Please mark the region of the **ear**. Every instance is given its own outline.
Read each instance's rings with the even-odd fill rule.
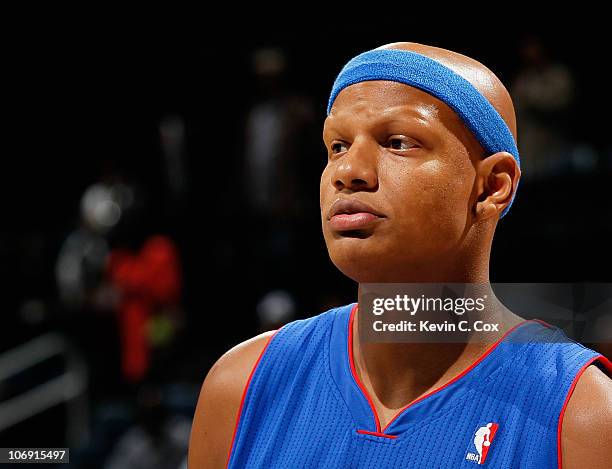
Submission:
[[[474,208],[474,216],[475,220],[483,220],[492,217],[499,217],[503,211],[510,203],[519,181],[521,173],[518,164],[513,156],[507,152],[499,152],[478,161],[476,168],[476,202]]]

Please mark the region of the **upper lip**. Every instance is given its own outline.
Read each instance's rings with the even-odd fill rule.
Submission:
[[[340,214],[350,214],[364,212],[371,213],[380,217],[384,217],[384,215],[366,203],[357,199],[343,198],[338,198],[331,206],[328,215],[328,220],[334,216]]]

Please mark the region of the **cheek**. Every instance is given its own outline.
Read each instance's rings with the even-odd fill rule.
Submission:
[[[327,165],[323,170],[320,180],[320,200],[321,204],[323,202],[325,181],[327,181],[327,177],[328,167]]]
[[[331,182],[329,174],[330,174],[330,167],[328,164],[323,170],[320,181],[320,193],[319,191],[320,199],[320,208],[322,211],[325,207],[329,207],[329,203],[332,203],[327,199],[333,194],[334,188]],[[321,215],[323,216],[323,212]]]
[[[404,240],[413,242],[420,250],[424,250],[429,246],[438,250],[455,243],[461,238],[467,222],[468,204],[472,185],[469,175],[469,167],[460,168],[447,166],[442,159],[426,161],[417,166],[405,166],[398,168],[389,168],[387,181],[382,181],[388,185],[389,206],[393,207],[394,220],[398,235]]]

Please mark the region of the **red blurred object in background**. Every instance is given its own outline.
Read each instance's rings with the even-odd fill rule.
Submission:
[[[154,311],[161,308],[173,308],[179,304],[181,285],[180,262],[176,246],[170,238],[162,235],[152,235],[145,241],[139,253],[135,254],[127,249],[113,249],[108,256],[105,274],[108,280],[120,293],[120,299],[117,311],[122,347],[122,371],[125,379],[131,382],[138,382],[144,377],[150,365],[150,344],[147,332],[148,321]]]

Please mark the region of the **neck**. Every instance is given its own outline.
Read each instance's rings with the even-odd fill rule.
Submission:
[[[467,337],[465,341],[449,343],[383,343],[361,342],[359,332],[359,307],[355,313],[352,325],[352,346],[355,369],[362,382],[379,407],[379,413],[400,409],[419,397],[443,385],[467,368],[490,348],[492,343],[500,339],[507,330],[523,320],[508,310],[495,298],[488,281],[481,276],[466,275],[459,278],[446,277],[446,283],[480,283],[479,288],[489,290],[491,300],[486,309],[479,316],[471,315],[469,320],[490,320],[494,318],[499,324],[499,333],[482,335],[474,334]],[[363,288],[359,285],[360,294]],[[442,282],[438,276],[437,282]]]

